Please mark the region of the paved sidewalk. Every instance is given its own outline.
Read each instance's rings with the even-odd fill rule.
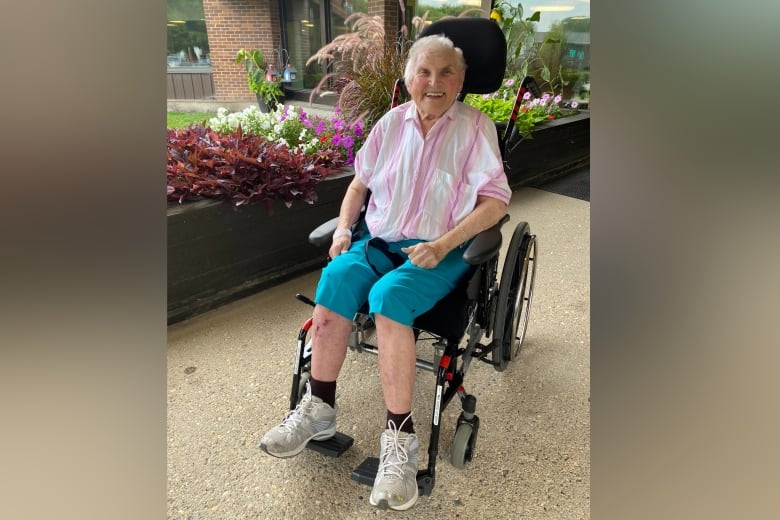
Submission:
[[[459,405],[455,399],[443,413],[436,486],[431,496],[422,497],[409,512],[380,512],[368,503],[370,488],[350,480],[350,471],[368,456],[378,456],[379,438],[385,415],[375,356],[349,352],[339,380],[339,429],[356,439],[352,449],[336,460],[308,450],[293,459],[273,459],[257,447],[262,434],[285,415],[288,405],[296,335],[311,309],[293,298],[297,291],[312,297],[319,273],[311,273],[168,328],[168,519],[190,519],[321,518],[326,519],[405,518],[585,519],[590,517],[590,311],[589,268],[590,202],[525,187],[515,192],[509,209],[512,219],[504,228],[504,248],[517,221],[528,221],[539,242],[536,285],[528,333],[519,360],[502,373],[475,361],[466,376],[465,388],[477,396],[477,413],[482,421],[473,462],[464,470],[455,469],[449,461]],[[434,374],[418,370],[414,408],[415,422],[421,441],[421,467],[426,466]]]

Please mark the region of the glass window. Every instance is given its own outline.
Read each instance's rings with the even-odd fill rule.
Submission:
[[[367,0],[331,0],[331,40],[337,36],[348,32],[348,28],[345,24],[345,19],[354,12],[368,13]]]
[[[326,73],[317,62],[306,66],[306,61],[319,49],[338,35],[348,32],[345,20],[353,12],[368,12],[368,0],[293,0],[285,3],[285,24],[288,56],[290,63],[294,65],[298,72],[296,80],[287,85],[287,88],[298,89],[310,89],[315,87]]]
[[[296,80],[289,84],[288,88],[298,89],[315,87],[324,74],[322,69],[316,62],[306,66],[307,59],[325,44],[325,29],[323,25],[324,15],[324,8],[321,0],[294,0],[286,3],[285,8],[285,25],[287,41],[287,50],[290,62],[297,70]]]
[[[202,66],[210,66],[209,48],[202,0],[167,0],[167,67]]]
[[[427,23],[435,21],[445,16],[460,16],[458,15],[480,17],[486,14],[482,9],[482,0],[451,0],[447,1],[435,0],[418,0],[414,8],[410,5],[412,2],[407,2],[407,10],[414,12],[415,16],[419,17]]]
[[[521,2],[517,0],[493,0],[492,5],[503,12],[504,18],[503,22],[506,35],[509,20],[513,19],[508,51],[507,77],[533,76],[544,91],[554,91],[565,99],[569,99],[584,103],[589,102],[590,88],[589,64],[590,52],[590,0],[545,0],[541,2]],[[483,8],[492,4],[482,0],[406,0],[406,22],[413,38],[421,29],[421,22],[431,23],[445,16],[458,16],[467,11],[467,16],[487,16]],[[527,21],[537,10],[539,14],[538,20]],[[417,23],[412,23],[412,16],[416,17]]]

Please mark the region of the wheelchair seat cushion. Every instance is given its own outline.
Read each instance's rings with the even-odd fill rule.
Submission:
[[[468,302],[467,289],[469,281],[475,269],[471,269],[451,292],[437,302],[430,310],[419,316],[414,321],[414,327],[445,338],[459,340],[463,335],[468,324]]]

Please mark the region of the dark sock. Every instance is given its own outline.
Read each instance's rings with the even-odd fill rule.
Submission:
[[[390,412],[392,411],[387,410],[387,415],[388,427],[389,429],[389,421],[393,421],[396,427],[401,431],[412,434],[415,433],[413,422],[411,415],[411,411],[403,414],[397,414]]]
[[[328,382],[318,381],[312,377],[310,380],[312,395],[317,396],[332,407],[335,407],[336,381]]]

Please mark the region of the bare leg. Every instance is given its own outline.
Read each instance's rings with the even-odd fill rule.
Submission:
[[[379,356],[380,380],[387,409],[393,413],[402,414],[411,411],[416,373],[416,350],[413,329],[381,315],[375,314],[375,321],[377,328],[377,333]]]
[[[347,345],[352,326],[352,321],[318,304],[314,310],[313,319],[312,377],[320,381],[336,381],[346,356]]]

